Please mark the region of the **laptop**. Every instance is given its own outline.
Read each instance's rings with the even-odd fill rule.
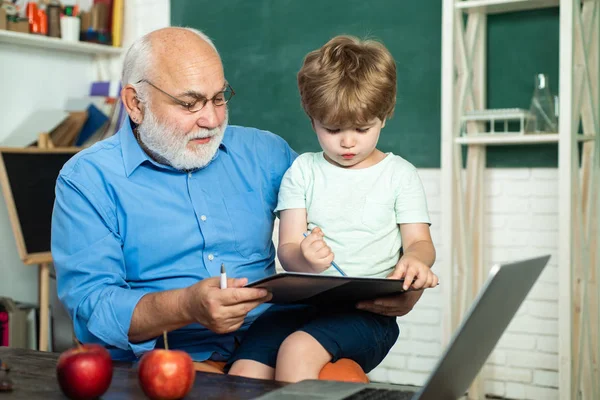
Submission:
[[[258,398],[262,400],[283,399],[370,399],[443,400],[458,399],[464,395],[469,386],[475,378],[550,258],[546,256],[493,266],[485,283],[460,326],[454,334],[445,352],[421,389],[413,387],[411,391],[405,386],[390,384],[367,384],[314,380],[308,380],[288,385],[270,392]]]

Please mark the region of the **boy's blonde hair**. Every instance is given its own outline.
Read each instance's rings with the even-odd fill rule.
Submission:
[[[372,40],[360,40],[354,36],[336,36],[319,49],[311,52],[305,57],[303,65],[298,74],[298,84],[303,108],[309,117],[329,126],[342,128],[365,125],[377,117],[382,121],[392,116],[396,100],[396,65],[392,56],[382,43]]]

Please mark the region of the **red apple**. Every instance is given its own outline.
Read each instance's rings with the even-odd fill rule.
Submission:
[[[171,400],[183,398],[191,389],[193,385],[195,377],[195,371],[192,359],[188,353],[178,350],[155,349],[143,355],[139,363],[138,370],[138,376],[140,385],[145,394],[151,399]]]
[[[67,350],[60,355],[57,364],[57,376],[59,384],[64,394],[71,399],[75,400],[94,399],[99,397],[106,392],[111,383],[113,371],[111,356],[105,348],[97,344],[85,344],[80,346]]]

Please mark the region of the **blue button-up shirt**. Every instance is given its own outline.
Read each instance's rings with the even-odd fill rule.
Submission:
[[[280,181],[296,155],[283,139],[271,133],[249,128],[229,126],[215,157],[206,167],[186,174],[155,162],[142,150],[134,136],[130,124],[126,123],[116,135],[76,154],[63,168],[58,178],[52,224],[52,252],[56,270],[58,295],[72,317],[76,336],[80,341],[102,343],[110,350],[115,359],[133,359],[156,346],[157,339],[135,344],[127,340],[130,322],[137,303],[147,293],[190,286],[205,278],[219,276],[221,263],[226,264],[228,277],[245,277],[251,281],[273,274],[275,250],[272,241],[274,214]],[[187,350],[195,360],[228,358],[239,333],[219,336],[198,324],[191,324],[169,334],[169,347]],[[241,331],[267,306],[263,305],[249,314]]]

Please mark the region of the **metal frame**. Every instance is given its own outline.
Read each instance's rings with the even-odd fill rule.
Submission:
[[[442,172],[442,230],[443,238],[442,259],[448,267],[443,272],[445,301],[444,306],[443,338],[446,343],[487,275],[487,266],[483,264],[484,257],[483,216],[485,155],[486,145],[520,144],[559,142],[559,252],[560,282],[559,303],[559,391],[561,399],[600,399],[600,385],[597,381],[600,350],[598,345],[600,328],[599,305],[600,251],[598,210],[600,206],[600,145],[596,137],[600,130],[600,65],[598,57],[600,44],[600,0],[444,0],[442,18]],[[460,137],[460,121],[465,112],[485,109],[485,73],[487,14],[555,6],[560,5],[560,113],[559,132],[551,135],[514,135],[500,139],[491,134],[489,138],[476,133],[484,131],[480,123],[469,122],[466,137]],[[469,389],[469,398],[484,398],[483,385],[479,376]],[[466,171],[463,171],[462,145],[468,145]],[[580,141],[582,145],[581,165],[578,164]],[[577,132],[580,121],[583,127],[583,135]]]

